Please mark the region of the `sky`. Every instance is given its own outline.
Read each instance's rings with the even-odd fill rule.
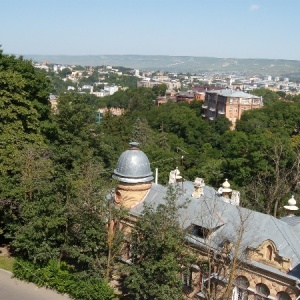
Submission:
[[[118,0],[2,0],[0,7],[0,44],[4,53],[19,55],[104,55],[121,54],[188,56],[200,56],[226,58],[258,58],[300,60],[300,0]]]

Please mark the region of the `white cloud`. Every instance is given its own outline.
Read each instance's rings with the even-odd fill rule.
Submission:
[[[259,9],[260,7],[260,6],[256,4],[252,4],[250,7],[251,12],[252,11],[255,11]]]

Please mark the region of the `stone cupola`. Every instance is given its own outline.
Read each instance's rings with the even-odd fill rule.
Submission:
[[[131,148],[123,152],[120,156],[116,167],[112,176],[115,179],[119,181],[115,192],[114,199],[116,205],[129,209],[134,206],[138,204],[144,197],[148,191],[151,187],[151,182],[153,178],[148,158],[145,153],[138,148],[139,144],[136,142],[131,142],[130,144]]]

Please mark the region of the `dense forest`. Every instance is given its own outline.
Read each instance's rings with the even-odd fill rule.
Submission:
[[[14,270],[15,276],[54,288],[61,292],[66,292],[76,299],[114,299],[114,290],[108,285],[117,264],[122,238],[122,232],[116,232],[111,237],[106,225],[109,218],[122,218],[123,211],[114,210],[107,196],[116,183],[110,177],[120,154],[127,149],[130,141],[138,141],[142,150],[148,155],[152,170],[159,168],[159,184],[166,184],[171,170],[178,166],[185,180],[193,180],[197,177],[202,177],[207,185],[219,188],[226,177],[234,188],[241,191],[241,205],[279,218],[282,214],[282,208],[291,194],[298,195],[298,177],[300,170],[300,103],[299,98],[263,89],[256,90],[252,93],[264,97],[265,106],[261,109],[245,111],[234,132],[230,130],[230,123],[224,116],[210,122],[201,118],[201,102],[183,103],[169,103],[156,107],[154,101],[161,89],[131,88],[101,99],[91,95],[68,92],[60,94],[56,113],[52,113],[48,97],[53,88],[53,79],[33,67],[31,62],[19,57],[7,55],[0,51],[0,102],[1,108],[0,141],[0,233],[1,241],[9,245],[12,254],[17,258]],[[114,116],[110,113],[105,114],[100,124],[96,122],[96,110],[104,104],[108,107],[125,107],[125,113],[121,116]],[[150,208],[144,218],[154,219]],[[132,287],[131,294],[137,288]]]

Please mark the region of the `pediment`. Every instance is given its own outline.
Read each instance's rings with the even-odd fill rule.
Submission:
[[[254,248],[248,249],[247,258],[250,260],[258,262],[275,268],[280,270],[284,272],[288,272],[291,264],[291,260],[280,255],[278,250],[275,244],[272,240],[268,239],[260,244],[257,248]]]

